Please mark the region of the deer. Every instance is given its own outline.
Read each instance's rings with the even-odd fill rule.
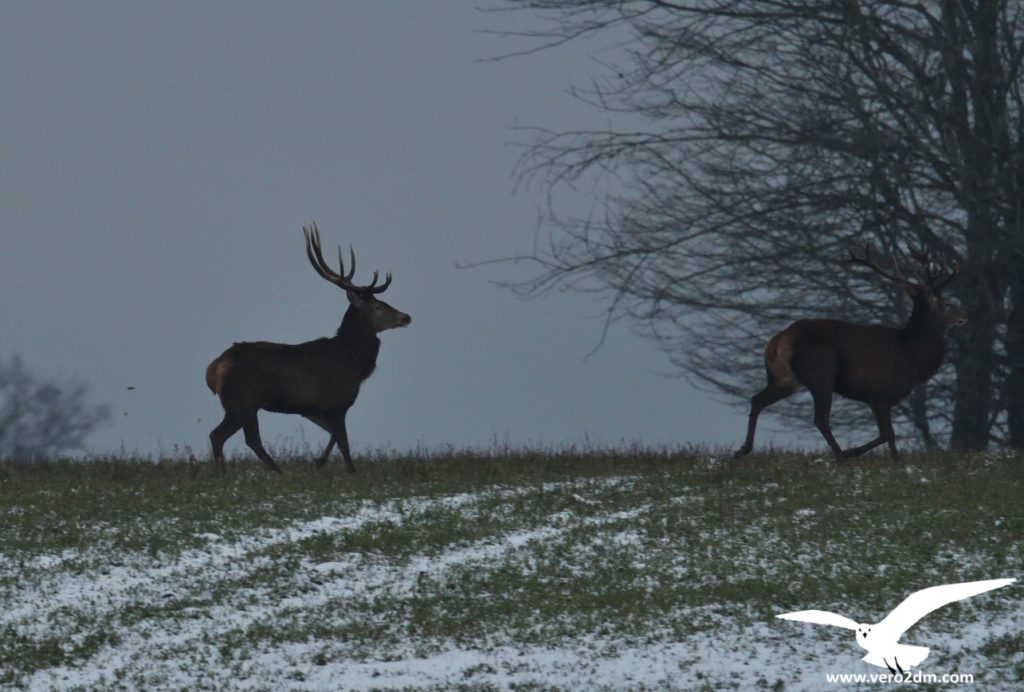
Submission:
[[[346,415],[358,396],[361,385],[375,370],[380,346],[379,332],[409,325],[412,317],[376,297],[391,286],[392,276],[388,271],[384,283],[378,286],[379,272],[375,271],[370,285],[358,286],[352,283],[355,271],[355,252],[350,248],[350,268],[346,275],[340,246],[338,253],[339,271],[335,272],[324,259],[318,227],[314,224],[302,227],[307,256],[317,275],[345,291],[349,306],[335,335],[297,344],[262,342],[236,342],[210,363],[206,371],[206,382],[223,406],[224,418],[210,433],[214,462],[224,470],[223,445],[239,428],[243,430],[246,444],[271,471],[280,474],[281,470],[264,448],[260,436],[257,415],[258,410],[301,415],[330,433],[330,440],[317,460],[318,468],[327,463],[333,447],[337,444],[349,473],[356,472],[350,451],[345,421]]]
[[[947,327],[958,327],[967,323],[967,315],[960,305],[944,300],[940,291],[959,274],[960,268],[956,260],[946,276],[945,260],[940,267],[932,262],[927,249],[908,248],[909,257],[920,265],[921,271],[914,270],[915,282],[903,277],[896,253],[892,254],[892,270],[883,269],[872,257],[869,244],[865,243],[863,257],[850,250],[850,263],[871,269],[880,276],[901,286],[912,299],[913,309],[903,328],[871,324],[867,325],[831,319],[801,319],[773,336],[766,345],[764,359],[768,384],[751,398],[746,440],[734,456],[743,456],[752,450],[758,416],[764,408],[806,388],[812,396],[814,407],[814,422],[838,461],[858,456],[887,442],[892,459],[898,459],[891,411],[914,387],[927,381],[938,371],[945,357],[945,331]],[[843,451],[829,428],[833,394],[868,404],[877,424],[879,436],[869,442]]]

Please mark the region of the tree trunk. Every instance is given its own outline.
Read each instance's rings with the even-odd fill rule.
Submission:
[[[1012,308],[1007,322],[1006,351],[1008,362],[1008,373],[1005,386],[1005,393],[1007,417],[1008,446],[1017,449],[1024,449],[1024,276],[1018,276],[1011,295]]]
[[[955,449],[984,449],[989,442],[992,401],[992,388],[995,365],[994,345],[996,338],[996,324],[994,307],[985,265],[975,262],[966,268],[959,278],[959,293],[968,315],[969,325],[957,334],[959,357],[956,364],[957,377],[954,392],[954,410],[950,445]],[[975,256],[985,257],[988,253],[979,253]]]
[[[951,446],[956,449],[984,449],[990,441],[996,361],[995,353],[1000,285],[998,270],[993,268],[1000,217],[998,203],[1000,164],[997,144],[1007,141],[1005,101],[997,96],[1000,92],[1001,59],[996,41],[999,11],[997,2],[980,3],[970,12],[962,4],[950,1],[944,5],[943,15],[956,39],[949,45],[958,55],[947,54],[947,70],[950,80],[954,126],[952,130],[962,167],[960,184],[967,212],[965,271],[957,290],[969,315],[962,339],[957,369]],[[976,70],[972,76],[961,52],[969,49]]]
[[[937,449],[938,445],[932,434],[930,422],[928,416],[928,386],[925,382],[914,389],[908,399],[908,405],[910,413],[910,421],[919,434],[920,438],[926,449],[931,450]]]

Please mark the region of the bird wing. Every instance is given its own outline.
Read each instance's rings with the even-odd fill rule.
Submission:
[[[950,603],[965,599],[1015,582],[1016,578],[1005,578],[935,586],[912,593],[873,628],[872,636],[890,638],[895,642],[908,629],[929,613]]]
[[[805,610],[777,615],[778,618],[803,622],[841,627],[846,629],[857,630],[858,623],[844,616],[827,611],[817,610]]]

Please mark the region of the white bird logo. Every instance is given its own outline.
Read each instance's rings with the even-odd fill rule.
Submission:
[[[869,652],[862,660],[875,666],[888,668],[891,673],[903,673],[920,664],[930,654],[927,647],[899,644],[899,638],[911,627],[931,612],[948,604],[1015,583],[1015,577],[935,586],[917,591],[908,596],[878,624],[861,624],[841,615],[821,610],[807,610],[777,615],[778,618],[803,622],[835,626],[855,630],[857,643]]]

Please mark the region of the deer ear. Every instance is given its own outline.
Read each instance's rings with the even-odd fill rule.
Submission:
[[[363,300],[357,293],[350,289],[346,289],[346,293],[349,303],[357,307],[358,307],[362,304]]]

